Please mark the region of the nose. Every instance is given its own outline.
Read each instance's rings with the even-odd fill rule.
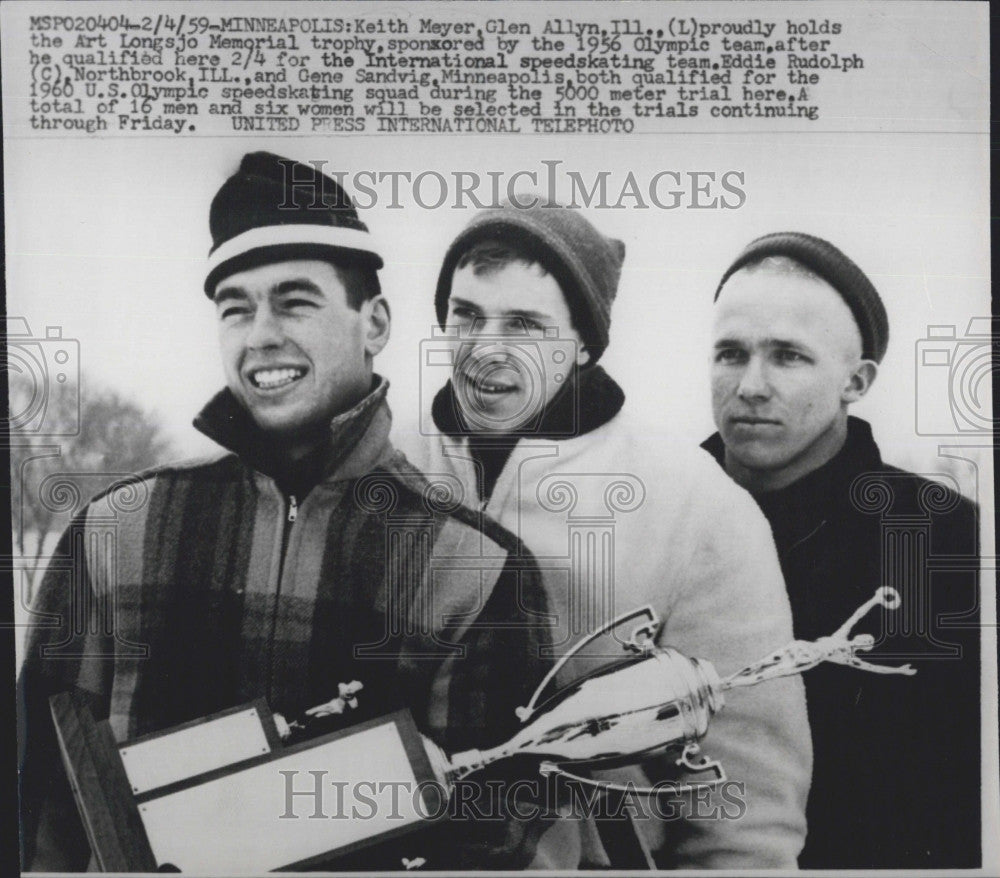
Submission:
[[[467,369],[480,369],[493,365],[507,363],[511,357],[504,343],[496,338],[485,338],[481,339],[471,338],[461,349],[456,361]]]
[[[505,360],[509,354],[505,340],[505,336],[516,336],[504,319],[484,316],[476,319],[470,327],[463,350],[464,356],[472,358],[478,362]]]
[[[283,337],[279,321],[268,304],[264,304],[257,308],[246,342],[247,347],[251,349],[260,350],[277,347],[281,345]]]
[[[760,357],[751,356],[742,372],[737,390],[738,397],[745,400],[760,400],[768,398],[770,394],[770,388],[765,367]]]

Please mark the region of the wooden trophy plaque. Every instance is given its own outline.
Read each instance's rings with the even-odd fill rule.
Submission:
[[[98,868],[104,871],[129,872],[181,871],[202,873],[255,872],[316,867],[342,855],[424,826],[441,806],[441,787],[437,784],[419,734],[408,711],[403,710],[290,746],[283,746],[266,701],[260,700],[126,742],[116,743],[108,721],[97,722],[82,701],[64,692],[49,699],[63,759]]]

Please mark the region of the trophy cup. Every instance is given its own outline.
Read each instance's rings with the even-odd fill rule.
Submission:
[[[709,660],[687,657],[673,648],[653,645],[661,623],[650,606],[624,614],[582,640],[549,671],[526,706],[517,710],[524,727],[507,743],[485,751],[473,750],[447,755],[429,739],[423,739],[435,775],[446,787],[494,762],[517,754],[541,757],[540,772],[544,775],[560,775],[575,782],[607,790],[650,795],[665,791],[674,794],[723,782],[726,778],[722,764],[706,756],[696,759],[700,751],[698,742],[707,732],[712,716],[723,708],[725,691],[759,684],[766,680],[799,674],[827,660],[874,673],[915,675],[911,665],[893,666],[873,664],[858,657],[858,653],[871,649],[875,641],[871,635],[850,636],[851,630],[861,618],[878,605],[894,611],[902,602],[897,590],[882,586],[832,634],[814,641],[794,641],[722,680]],[[676,765],[693,773],[712,773],[713,779],[692,784],[679,783],[655,789],[621,785],[580,776],[574,770],[613,767],[636,763],[668,751],[678,752]],[[633,620],[638,622],[623,648],[633,659],[608,666],[557,692],[541,704],[539,700],[566,662],[593,640]]]
[[[607,790],[643,795],[673,794],[717,785],[726,779],[720,762],[699,755],[699,745],[714,715],[723,708],[725,691],[801,673],[827,660],[876,673],[916,673],[909,665],[893,667],[869,663],[857,656],[875,645],[871,635],[850,636],[851,628],[874,606],[896,609],[901,602],[897,591],[883,586],[832,635],[813,641],[795,641],[723,679],[709,661],[654,645],[661,623],[649,605],[622,615],[582,640],[549,671],[527,704],[516,711],[523,726],[505,745],[449,754],[420,732],[406,709],[329,733],[312,735],[331,715],[349,713],[365,695],[360,681],[339,684],[337,697],[290,721],[270,711],[263,699],[129,741],[116,742],[107,720],[96,723],[86,706],[66,692],[49,699],[63,758],[98,868],[106,871],[192,871],[204,873],[313,868],[343,854],[424,826],[430,818],[421,805],[432,786],[446,802],[458,783],[488,765],[517,755],[537,758],[540,773]],[[335,819],[320,794],[331,781],[343,788],[406,785],[419,793],[390,812],[379,807],[370,819]],[[637,763],[657,754],[672,755],[678,767],[712,779],[639,788],[586,777],[576,772]],[[633,623],[620,658],[542,699],[566,663],[594,639]],[[305,799],[308,819],[296,819],[294,804]]]

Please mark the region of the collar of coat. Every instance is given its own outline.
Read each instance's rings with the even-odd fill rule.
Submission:
[[[432,404],[432,417],[436,428],[446,435],[478,437],[485,443],[500,445],[513,445],[520,438],[555,440],[574,438],[595,430],[611,420],[622,408],[625,399],[624,390],[598,365],[574,370],[571,379],[560,390],[545,408],[539,421],[525,429],[508,434],[479,434],[465,426],[451,380],[436,395]]]
[[[856,477],[864,473],[882,470],[884,465],[869,423],[853,416],[848,418],[848,432],[844,445],[830,461],[785,488],[772,491],[750,492],[771,524],[779,547],[791,545],[812,533],[833,514],[842,520],[842,511],[851,507],[850,487]],[[718,432],[701,444],[724,468],[725,446]]]
[[[217,393],[194,420],[195,428],[223,447],[236,454],[250,467],[274,479],[285,493],[303,495],[320,481],[358,477],[371,470],[383,456],[387,447],[391,416],[386,399],[389,382],[380,376],[374,375],[369,393],[353,407],[332,419],[323,440],[314,450],[291,466],[282,463],[276,454],[272,440],[256,425],[248,412],[228,388]]]

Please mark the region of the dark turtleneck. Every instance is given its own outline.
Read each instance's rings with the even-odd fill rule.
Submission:
[[[520,438],[563,440],[584,435],[604,425],[620,411],[625,399],[623,390],[599,365],[575,370],[570,380],[552,399],[536,421],[518,431],[509,433],[483,433],[468,428],[462,416],[459,404],[450,381],[437,393],[432,405],[432,417],[437,428],[448,436],[468,436],[470,452],[476,464],[478,493],[481,500],[488,500],[505,465]]]
[[[748,490],[757,502],[771,525],[779,551],[783,552],[807,537],[823,524],[831,510],[838,510],[850,505],[848,488],[857,475],[864,472],[877,472],[884,464],[868,423],[855,417],[849,417],[845,442],[830,461],[785,487],[769,491]],[[701,444],[725,469],[725,447],[720,434],[716,433]]]
[[[844,446],[827,463],[781,490],[750,492],[771,524],[786,584],[796,637],[810,641],[833,632],[882,584],[898,589],[904,603],[897,612],[871,612],[852,631],[873,635],[876,647],[860,657],[875,664],[913,662],[915,676],[882,675],[826,663],[803,674],[814,753],[814,771],[807,809],[808,835],[798,865],[810,869],[883,868],[968,868],[980,865],[979,682],[978,597],[974,559],[978,553],[976,506],[947,487],[884,463],[867,422],[851,417]],[[725,448],[717,433],[702,445],[724,466]]]

